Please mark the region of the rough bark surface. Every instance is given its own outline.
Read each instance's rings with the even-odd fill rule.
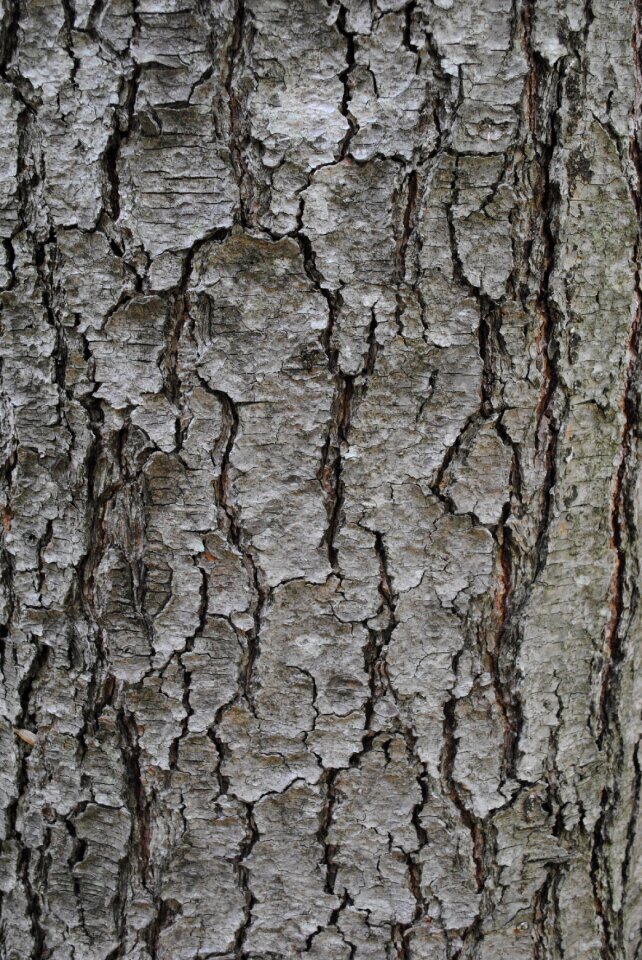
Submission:
[[[277,960],[641,960],[642,922],[640,510],[640,276],[642,11],[626,0],[1,0],[0,115],[2,560],[0,952],[3,960]]]

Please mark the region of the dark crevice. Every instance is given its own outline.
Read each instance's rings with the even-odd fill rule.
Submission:
[[[335,884],[337,872],[337,866],[334,860],[335,846],[329,842],[328,838],[331,825],[333,812],[336,801],[336,790],[335,785],[338,771],[332,767],[324,774],[326,794],[326,800],[321,821],[317,835],[317,839],[323,850],[323,863],[325,867],[325,877],[324,888],[326,893],[333,894],[335,890]]]
[[[260,635],[262,619],[268,603],[270,592],[264,581],[264,577],[254,553],[248,544],[241,518],[241,512],[233,495],[230,474],[231,455],[239,428],[239,415],[237,406],[227,393],[211,389],[202,379],[202,384],[216,397],[221,405],[227,435],[222,453],[218,477],[214,481],[216,500],[222,512],[224,526],[231,542],[241,554],[253,594],[252,613],[254,625],[247,635],[247,650],[243,682],[244,693],[249,704],[253,703],[252,685],[254,664],[260,652]]]
[[[128,139],[135,126],[135,109],[142,73],[141,65],[134,61],[129,68],[129,73],[123,76],[119,93],[119,106],[115,111],[113,121],[114,127],[103,153],[102,161],[105,175],[104,205],[114,222],[118,220],[120,215],[120,182],[118,166],[121,147]],[[134,42],[139,38],[141,30],[141,22],[136,1],[134,3],[132,13],[135,26],[129,42],[130,52]]]
[[[235,75],[241,64],[244,49],[246,26],[246,15],[245,0],[235,0],[232,35],[230,40],[224,74],[224,85],[228,101],[230,118],[230,151],[239,191],[239,216],[241,226],[245,227],[254,221],[252,206],[253,202],[253,189],[252,180],[244,151],[243,143],[247,138],[239,91],[235,84]]]
[[[373,737],[376,731],[372,730],[376,702],[390,689],[394,697],[394,691],[391,686],[387,671],[386,654],[398,622],[396,611],[399,596],[394,592],[383,535],[378,531],[370,530],[374,537],[374,545],[379,563],[379,576],[378,591],[381,598],[377,616],[385,615],[386,623],[381,627],[372,627],[368,625],[368,642],[364,650],[365,667],[369,680],[370,697],[366,703],[365,724],[366,737]]]
[[[327,495],[328,523],[324,536],[330,564],[334,572],[340,576],[340,566],[336,541],[343,522],[343,502],[344,494],[342,448],[347,442],[352,410],[352,402],[354,391],[354,377],[344,376],[338,379],[339,387],[333,402],[333,416],[330,429],[323,451],[319,477],[323,489]]]
[[[246,835],[241,847],[240,853],[234,864],[238,884],[245,897],[244,917],[243,922],[237,930],[234,947],[234,957],[238,960],[245,960],[248,956],[246,948],[247,935],[252,923],[252,912],[256,899],[251,890],[250,883],[249,871],[244,862],[250,855],[259,837],[258,831],[253,814],[253,804],[246,804],[247,814]]]
[[[201,568],[200,602],[198,612],[198,625],[196,631],[186,639],[185,645],[179,656],[179,660],[182,673],[183,689],[182,702],[184,714],[179,734],[171,743],[169,753],[169,761],[170,769],[178,769],[180,743],[187,735],[189,728],[189,721],[194,712],[190,702],[191,679],[192,679],[191,671],[187,669],[183,660],[184,655],[192,652],[196,639],[204,634],[207,621],[208,595],[208,576],[207,571]]]
[[[355,65],[355,35],[346,29],[346,7],[340,5],[336,23],[337,29],[346,42],[346,69],[339,74],[339,78],[344,87],[340,108],[341,113],[345,118],[348,124],[348,129],[339,149],[339,158],[342,159],[349,155],[351,141],[359,130],[359,124],[350,111],[349,106],[351,100],[350,83],[350,77]]]
[[[406,282],[407,262],[407,253],[409,243],[416,226],[418,191],[418,173],[414,170],[408,174],[405,191],[406,197],[402,223],[403,228],[397,243],[395,271],[398,287]]]

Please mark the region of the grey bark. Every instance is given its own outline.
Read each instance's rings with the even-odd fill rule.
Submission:
[[[265,960],[308,956],[313,960],[638,960],[642,957],[640,506],[640,405],[641,7],[622,0],[2,0],[0,170],[3,512],[0,954],[4,960]]]

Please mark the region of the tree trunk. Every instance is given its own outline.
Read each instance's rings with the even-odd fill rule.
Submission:
[[[0,187],[4,575],[0,800],[3,808],[0,950],[2,960],[278,960],[641,960],[642,948],[640,505],[640,408],[641,8],[625,0],[2,0]]]

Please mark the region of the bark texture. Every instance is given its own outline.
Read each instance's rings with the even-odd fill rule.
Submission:
[[[0,175],[3,520],[0,949],[3,960],[392,960],[640,960],[642,953],[640,506],[640,404],[641,8],[626,0],[1,0]]]

